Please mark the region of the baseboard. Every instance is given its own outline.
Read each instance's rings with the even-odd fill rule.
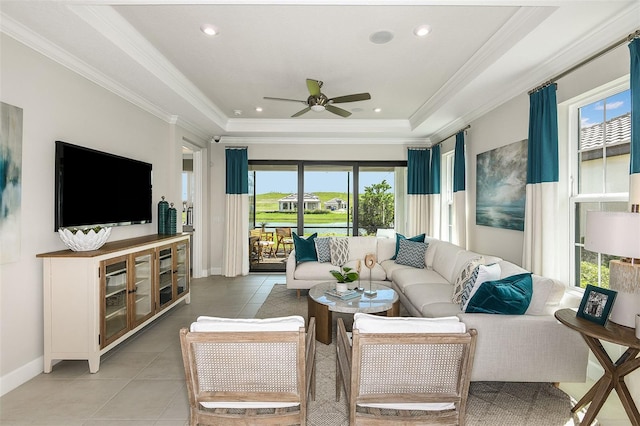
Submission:
[[[43,372],[44,360],[43,355],[13,371],[1,377],[0,378],[0,396],[4,395],[37,376]]]

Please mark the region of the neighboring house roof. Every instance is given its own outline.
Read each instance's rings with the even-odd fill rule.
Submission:
[[[630,142],[631,134],[631,113],[616,117],[606,122],[606,128],[607,133],[606,142],[607,146]],[[604,127],[604,123],[601,122],[592,126],[581,128],[580,133],[580,150],[586,150],[594,149],[602,146]]]
[[[286,201],[292,202],[290,201],[297,202],[298,200],[298,195],[299,194],[295,193],[284,197],[278,200],[280,202],[288,202]],[[304,196],[304,201],[315,201],[320,202],[320,201],[319,197],[314,194],[306,193],[304,193],[303,198]]]
[[[333,198],[325,202],[325,205],[330,204],[342,204],[346,202],[343,199],[339,198]]]

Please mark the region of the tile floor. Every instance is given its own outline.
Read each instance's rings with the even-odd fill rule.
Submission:
[[[41,374],[0,398],[0,421],[1,425],[102,426],[182,426],[188,424],[188,408],[178,333],[179,328],[189,325],[198,315],[253,318],[275,283],[284,283],[284,274],[252,274],[246,277],[228,278],[217,276],[192,280],[190,305],[182,302],[146,328],[102,357],[99,373],[89,374],[87,361],[64,361],[56,364],[51,374]],[[606,426],[630,426],[617,397],[612,396],[599,416],[600,424]],[[578,398],[588,389],[589,384],[561,384],[563,390]]]

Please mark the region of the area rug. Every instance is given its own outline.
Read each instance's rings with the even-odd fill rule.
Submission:
[[[471,382],[467,411],[467,425],[506,426],[524,426],[533,425],[556,426],[570,426],[579,424],[579,419],[570,412],[574,402],[569,396],[549,383],[487,382]],[[343,390],[340,402],[335,402],[335,344],[325,345],[317,341],[316,349],[317,367],[317,375],[316,401],[309,401],[308,412],[308,425],[313,426],[329,426],[348,425],[347,406]],[[307,318],[307,296],[304,290],[299,299],[295,290],[288,290],[284,284],[276,284],[255,317],[266,318],[289,315],[300,315]],[[352,315],[334,314],[333,341],[335,342],[335,322],[337,317],[343,318],[348,328],[352,323]]]

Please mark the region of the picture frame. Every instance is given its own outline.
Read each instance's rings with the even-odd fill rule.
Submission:
[[[591,285],[589,284],[586,288],[578,310],[576,316],[591,321],[600,325],[604,326],[609,316],[611,309],[616,297],[617,293],[616,291]]]

